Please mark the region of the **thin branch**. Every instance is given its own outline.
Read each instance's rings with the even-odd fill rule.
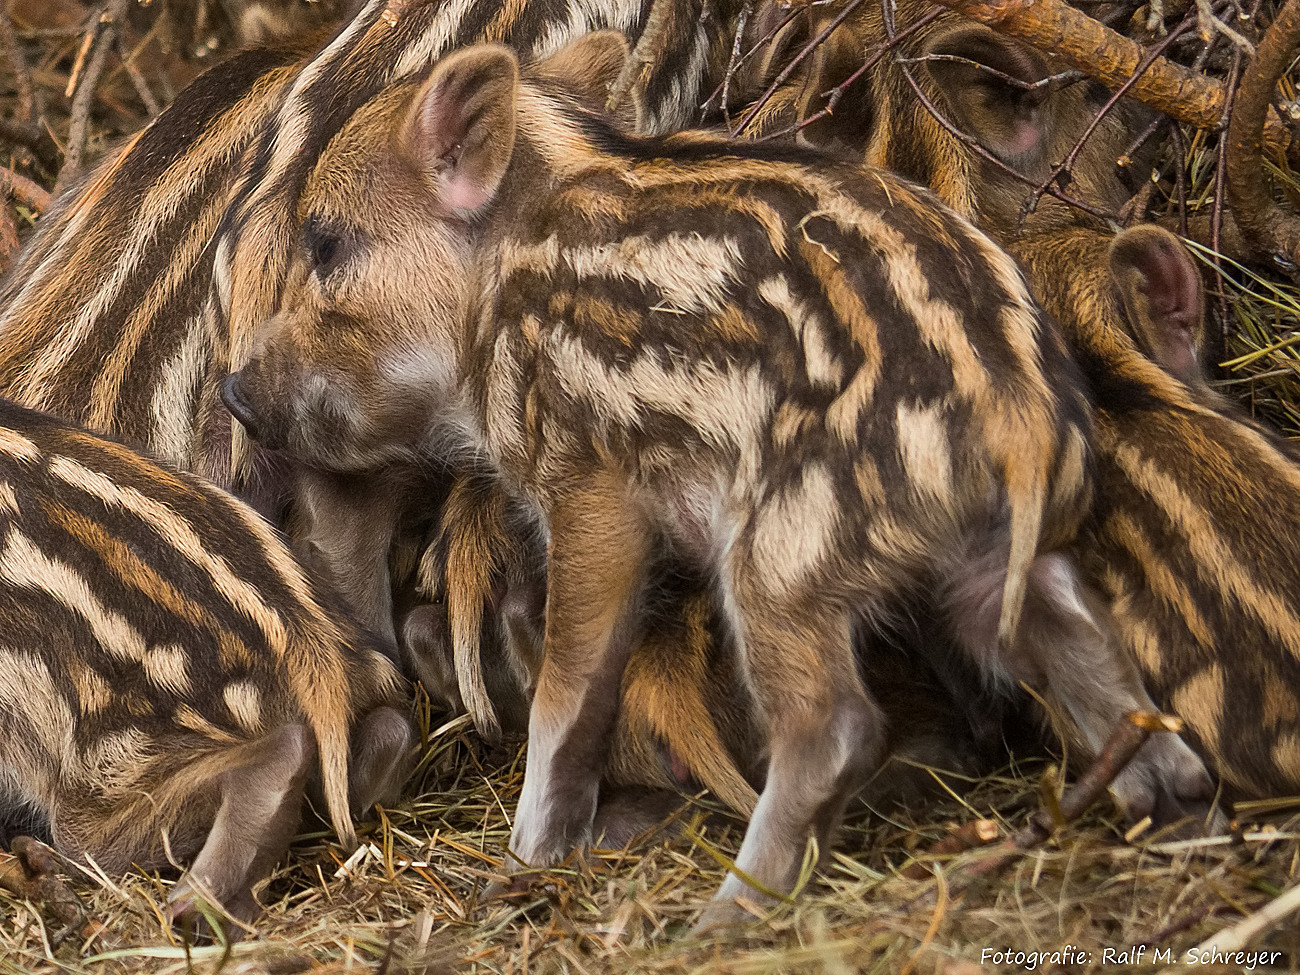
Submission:
[[[74,71],[69,83],[77,85],[71,108],[68,140],[65,153],[65,162],[59,178],[60,185],[80,170],[87,139],[90,115],[109,51],[114,47],[118,31],[117,25],[124,17],[131,0],[109,0],[91,31],[87,32],[87,38],[92,38],[89,58],[83,71]]]
[[[931,865],[926,861],[947,858],[988,845],[1000,837],[1000,830],[996,822],[986,819],[977,819],[963,824],[936,842],[925,852],[924,859],[918,858],[901,870],[899,875],[912,880],[922,880],[932,875]]]
[[[759,115],[778,89],[785,83],[801,63],[842,24],[847,17],[856,10],[863,0],[851,0],[848,4],[789,62],[754,105],[750,107],[742,117],[735,130],[730,133],[733,137],[744,131]]]
[[[143,74],[135,64],[134,55],[124,50],[121,36],[115,39],[114,46],[120,61],[131,83],[150,117],[155,117],[162,112],[163,106],[153,94]]]
[[[1226,954],[1236,952],[1246,947],[1267,930],[1278,925],[1284,918],[1300,909],[1300,885],[1295,885],[1259,910],[1232,927],[1220,931],[1197,946],[1197,950],[1203,952],[1217,951]]]
[[[1067,5],[1063,0],[936,0],[944,6],[1055,55],[1112,88],[1120,86],[1134,74],[1146,55],[1142,46]],[[1155,59],[1132,89],[1132,96],[1180,121],[1202,128],[1214,129],[1224,117],[1229,93],[1224,85],[1162,57]],[[1270,112],[1264,126],[1264,144],[1272,151],[1287,152],[1293,145],[1292,133],[1276,112]]]
[[[1179,732],[1183,723],[1171,716],[1146,712],[1131,712],[1118,723],[1099,755],[1072,787],[1065,792],[1055,810],[1040,809],[1030,817],[1029,822],[989,851],[989,855],[961,865],[950,879],[951,893],[955,897],[974,880],[997,870],[1024,852],[1045,842],[1059,827],[1077,819],[1095,803],[1124,769],[1153,732]],[[935,891],[930,891],[911,901],[909,909],[923,908],[932,902]]]
[[[1064,159],[1059,163],[1025,203],[1025,212],[1032,212],[1043,195],[1054,185],[1067,185],[1063,179],[1071,173],[1081,153],[1101,122],[1109,113],[1139,82],[1141,78],[1157,59],[1162,58],[1165,51],[1191,28],[1192,21],[1190,15],[1158,44],[1152,47],[1129,78],[1120,86],[1113,91],[1109,99],[1095,115]]]
[[[1231,319],[1229,314],[1226,291],[1223,287],[1224,273],[1221,259],[1222,235],[1226,202],[1229,197],[1227,189],[1231,140],[1230,136],[1219,139],[1214,179],[1213,202],[1211,213],[1211,235],[1210,244],[1213,262],[1218,279],[1217,299],[1219,318],[1221,326],[1215,348],[1210,351],[1215,362],[1225,358]],[[1229,119],[1233,116],[1234,104],[1239,94],[1239,81],[1242,76],[1243,53],[1239,48],[1234,51],[1234,59],[1229,73],[1230,97],[1225,110]]]
[[[935,8],[889,39],[875,46],[862,65],[837,86],[821,94],[828,99],[826,105],[816,112],[786,128],[763,135],[754,141],[765,141],[783,138],[804,129],[820,119],[830,116],[850,86],[866,73],[874,68],[884,56],[894,49],[904,40],[943,14],[942,8]]]
[[[673,3],[669,0],[654,0],[639,38],[629,58],[611,88],[606,105],[606,110],[612,112],[618,108],[629,95],[645,70],[656,61],[655,51],[659,46],[671,20]],[[390,3],[385,9],[383,15],[386,20],[394,4]],[[395,19],[390,24],[397,24]]]
[[[736,72],[753,56],[774,38],[803,11],[794,7],[777,23],[751,45],[749,49],[741,53],[739,49],[743,41],[741,34],[743,27],[738,27],[728,68],[723,80],[700,105],[701,113],[705,113],[715,100],[723,96]],[[727,121],[728,130],[732,129],[729,117]],[[725,102],[722,106],[725,113],[727,107]]]
[[[58,168],[60,154],[57,146],[46,130],[31,123],[25,123],[0,117],[0,139],[29,150],[43,166],[52,171]]]
[[[1020,182],[1036,190],[1040,185],[1038,181],[1022,173],[994,155],[975,138],[961,130],[943,114],[925,92],[913,74],[910,65],[900,62],[899,67],[918,100],[928,113],[951,135],[967,146],[979,157]],[[1046,190],[1047,194],[1084,212],[1102,219],[1114,220],[1116,215],[1068,194],[1053,185]],[[881,0],[886,35],[892,42],[896,36],[891,6],[892,0]]]
[[[48,206],[52,197],[51,193],[33,181],[4,167],[0,167],[0,193],[17,201],[36,214],[43,213]]]
[[[1186,155],[1186,148],[1180,126],[1176,124],[1171,127],[1171,137],[1173,144],[1173,153],[1175,160],[1175,181],[1178,210],[1178,234],[1186,239],[1188,235],[1187,193]]]
[[[7,5],[0,6],[0,45],[13,68],[19,108],[17,115],[20,122],[33,124],[38,114],[37,98],[30,70],[17,39]]]

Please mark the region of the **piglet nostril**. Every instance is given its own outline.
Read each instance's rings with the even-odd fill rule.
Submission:
[[[258,440],[259,428],[258,419],[256,414],[242,397],[240,386],[240,374],[236,372],[228,376],[221,386],[221,397],[228,410],[245,428],[250,437]]]

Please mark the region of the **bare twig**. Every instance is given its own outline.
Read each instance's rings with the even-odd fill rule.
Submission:
[[[150,117],[155,117],[162,111],[163,106],[153,94],[143,74],[135,64],[134,56],[123,48],[122,39],[119,35],[115,40],[115,48],[122,65],[131,83]]]
[[[728,130],[732,128],[730,117],[727,113],[727,93],[737,71],[752,57],[771,41],[803,11],[797,8],[791,8],[779,22],[774,25],[761,37],[755,40],[748,50],[742,51],[744,23],[748,16],[742,9],[742,23],[738,25],[734,40],[732,53],[723,79],[700,105],[701,112],[705,113],[716,99],[722,99],[722,106]]]
[[[6,5],[0,5],[0,44],[14,71],[15,84],[18,101],[18,118],[20,122],[33,123],[37,116],[38,111],[37,98],[29,67],[18,43],[13,24]]]
[[[1213,204],[1211,210],[1210,239],[1212,258],[1218,280],[1217,299],[1220,328],[1210,353],[1213,360],[1217,362],[1226,358],[1226,349],[1231,320],[1227,305],[1227,296],[1222,284],[1224,273],[1221,259],[1225,204],[1229,197],[1227,189],[1229,167],[1228,162],[1232,141],[1230,136],[1219,139],[1214,177]],[[1234,106],[1239,94],[1238,83],[1242,75],[1243,54],[1239,48],[1234,53],[1233,61],[1229,76],[1230,96],[1225,109],[1228,118],[1232,119]]]
[[[744,131],[759,114],[776,92],[789,78],[801,63],[841,25],[846,18],[856,10],[863,0],[852,0],[786,65],[759,99],[742,117],[736,127],[730,134],[734,136]]]
[[[47,131],[31,123],[26,123],[0,118],[0,138],[31,151],[38,161],[49,170],[57,170],[59,161],[59,150]]]
[[[33,181],[4,167],[0,167],[0,193],[19,202],[36,214],[40,214],[47,208],[52,197],[51,193]]]
[[[1250,41],[1216,16],[1209,0],[1196,0],[1200,30],[1202,40],[1208,42],[1217,34],[1221,34],[1226,37],[1243,52],[1249,55],[1254,55],[1254,48]]]
[[[15,219],[9,208],[0,206],[0,273],[6,270],[21,246]]]
[[[1026,202],[1026,212],[1031,212],[1036,206],[1039,199],[1054,185],[1068,185],[1064,181],[1073,170],[1078,158],[1088,141],[1106,116],[1138,83],[1147,70],[1162,56],[1166,50],[1191,28],[1190,14],[1176,29],[1168,33],[1161,42],[1150,49],[1133,73],[1123,84],[1113,91],[1109,99],[1095,115],[1064,159],[1059,163]]]
[[[1235,925],[1220,931],[1197,946],[1198,951],[1208,952],[1214,950],[1225,953],[1236,952],[1248,946],[1260,935],[1278,924],[1290,914],[1300,910],[1300,885],[1296,885]]]
[[[986,819],[979,819],[965,823],[932,845],[925,853],[925,859],[917,859],[899,872],[904,878],[915,880],[920,880],[931,876],[931,865],[926,861],[949,857],[990,844],[1000,836],[1000,829],[994,821]]]
[[[809,126],[820,119],[831,116],[847,90],[867,72],[873,69],[880,60],[907,38],[929,24],[943,13],[941,9],[935,8],[892,37],[874,47],[861,65],[841,83],[821,94],[827,98],[826,104],[819,110],[785,129],[771,132],[760,137],[755,141],[764,141],[783,138]]]
[[[1058,827],[1057,818],[1064,825],[1078,818],[1097,801],[1154,731],[1176,732],[1182,729],[1182,722],[1170,716],[1145,712],[1131,712],[1116,727],[1100,753],[1087,770],[1063,796],[1053,812],[1040,808],[1027,823],[983,857],[961,866],[960,876],[951,878],[950,885],[953,896],[978,877],[994,872],[1025,851],[1045,842]],[[934,896],[932,890],[914,900],[911,907],[924,907]]]
[[[1227,193],[1236,222],[1260,259],[1268,260],[1294,276],[1300,268],[1300,218],[1283,212],[1273,200],[1270,187],[1264,175],[1262,148],[1262,132],[1277,83],[1289,66],[1300,37],[1300,0],[1287,0],[1259,43],[1254,59],[1246,70],[1238,91],[1228,130],[1226,157],[1221,168],[1226,171]]]
[[[1186,157],[1186,149],[1181,128],[1176,124],[1171,126],[1171,138],[1173,145],[1173,154],[1175,161],[1175,182],[1178,211],[1178,232],[1181,237],[1188,237],[1187,190]]]
[[[620,106],[641,78],[645,70],[655,62],[657,50],[667,35],[673,9],[672,0],[654,0],[637,43],[621,72],[611,87],[606,106],[607,110],[612,112]],[[385,10],[386,15],[394,4],[390,4]]]
[[[59,178],[60,185],[80,170],[87,139],[89,120],[97,89],[109,51],[115,46],[119,22],[123,20],[131,0],[109,0],[91,31],[87,32],[87,37],[92,39],[88,61],[82,71],[75,70],[69,84],[75,84],[76,89],[71,106],[69,132],[64,165]]]
[[[898,66],[919,102],[943,129],[972,150],[977,156],[1018,181],[1034,189],[1040,186],[1038,181],[1027,176],[994,155],[975,138],[961,130],[944,115],[929,97],[916,79],[909,64],[900,60]],[[1115,219],[1116,215],[1066,193],[1056,186],[1049,186],[1045,193],[1088,214],[1104,219]],[[881,0],[886,35],[892,43],[896,38],[890,0]]]

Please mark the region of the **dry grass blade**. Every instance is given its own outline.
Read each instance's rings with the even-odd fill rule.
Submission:
[[[405,802],[380,812],[362,831],[360,852],[347,857],[326,832],[307,828],[260,896],[267,909],[253,936],[237,944],[186,944],[162,920],[171,878],[53,869],[38,873],[50,883],[39,889],[17,861],[0,860],[0,972],[4,975],[154,973],[428,972],[761,973],[772,972],[993,971],[985,950],[1029,957],[1058,956],[1070,971],[1118,971],[1134,967],[1114,953],[1143,948],[1148,966],[1206,944],[1222,946],[1240,921],[1241,941],[1282,953],[1273,964],[1300,971],[1300,936],[1279,913],[1292,907],[1300,879],[1300,798],[1238,807],[1241,823],[1231,836],[1177,843],[1137,834],[1131,843],[1105,803],[1071,819],[1066,796],[1058,803],[1065,826],[1048,816],[1053,842],[1027,841],[1014,829],[1039,809],[1043,767],[1033,759],[916,809],[881,815],[857,809],[823,869],[812,874],[800,896],[746,930],[693,941],[684,934],[736,853],[742,829],[702,805],[682,813],[678,837],[627,851],[599,851],[546,875],[546,885],[521,903],[480,904],[480,890],[500,870],[522,781],[519,747],[487,748],[461,719],[442,722],[421,711],[424,748]],[[0,19],[0,48],[16,73],[0,133],[12,152],[0,182],[17,203],[20,230],[45,206],[65,138],[87,163],[99,146],[139,128],[186,76],[178,61],[146,47],[135,21],[117,18],[110,44],[96,21],[54,27],[14,18],[12,39]],[[1290,433],[1300,433],[1300,289],[1228,259],[1221,258],[1230,391]],[[1219,211],[1219,144],[1213,131],[1182,128],[1150,196],[1182,221]],[[1226,89],[1227,60],[1209,45],[1190,51],[1180,36],[1169,54]],[[1284,207],[1300,204],[1300,183],[1282,159],[1266,171]],[[942,859],[946,894],[918,904],[915,877]],[[198,8],[201,0],[171,0],[146,8],[116,0],[113,10],[144,18],[150,10]],[[72,139],[66,88],[74,74],[87,119]],[[1297,94],[1292,71],[1279,88],[1283,106]],[[85,16],[87,7],[50,0],[50,8]],[[392,0],[387,19],[397,22],[409,3]],[[988,843],[1013,834],[1014,852]],[[1182,17],[1177,4],[1166,1],[1168,17]]]
[[[723,868],[695,837],[729,860],[736,852],[743,831],[724,817],[700,818],[707,805],[686,812],[679,838],[625,851],[598,851],[545,877],[546,886],[521,903],[478,904],[478,892],[499,868],[523,777],[517,746],[489,751],[458,721],[430,729],[410,799],[383,813],[360,831],[364,852],[347,865],[327,834],[307,831],[261,895],[267,909],[253,937],[232,946],[183,944],[161,921],[169,881],[137,876],[95,882],[82,874],[64,877],[100,936],[58,936],[67,926],[32,900],[0,890],[0,968],[6,975],[214,971],[226,973],[451,972],[727,973],[816,972],[933,971],[954,962],[978,964],[986,947],[1029,952],[1104,952],[1149,942],[1178,956],[1204,941],[1229,918],[1251,914],[1300,881],[1300,819],[1277,819],[1268,830],[1244,829],[1233,838],[1164,847],[1124,844],[1112,813],[1091,813],[1058,832],[1058,842],[1030,850],[1003,864],[997,882],[965,882],[989,850],[950,853],[947,903],[915,908],[916,883],[894,878],[909,844],[929,844],[972,815],[1004,826],[1037,805],[1035,762],[974,783],[968,794],[886,818],[854,811],[835,854],[792,903],[748,930],[695,941],[684,936],[698,907],[722,879]],[[1294,944],[1275,933],[1271,945]]]

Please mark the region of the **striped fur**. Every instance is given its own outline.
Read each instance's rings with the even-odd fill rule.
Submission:
[[[282,99],[294,71],[289,52],[251,52],[215,68],[182,93],[170,109],[59,200],[7,276],[0,301],[0,394],[27,406],[47,410],[144,447],[165,460],[232,486],[229,421],[216,398],[216,385],[228,368],[228,338],[214,329],[214,306],[208,286],[213,274],[213,241],[248,153]]]
[[[0,663],[6,675],[0,698],[0,799],[5,807],[27,807],[48,822],[56,849],[75,859],[92,859],[111,875],[135,866],[165,870],[172,856],[193,867],[171,895],[172,914],[184,914],[199,895],[246,919],[257,911],[250,890],[282,854],[298,822],[303,786],[310,777],[319,780],[333,826],[345,844],[356,843],[349,811],[396,792],[411,740],[402,685],[393,666],[340,610],[337,596],[303,573],[273,529],[247,506],[195,477],[174,471],[61,420],[0,402]]]
[[[239,491],[252,491],[252,457],[232,444],[228,418],[217,403],[216,381],[243,360],[254,327],[273,309],[296,238],[296,200],[317,156],[354,109],[386,86],[425,68],[443,51],[482,38],[515,44],[525,56],[546,54],[586,31],[611,26],[635,36],[644,18],[640,0],[574,4],[569,0],[540,0],[502,5],[494,0],[402,4],[370,0],[333,40],[309,58],[291,50],[246,52],[206,73],[148,128],[60,200],[8,276],[0,301],[0,393],[26,406],[49,410],[125,439]],[[655,125],[672,127],[689,118],[712,61],[699,53],[716,44],[727,17],[709,16],[681,60],[661,63],[645,84],[645,100]]]
[[[241,448],[242,430],[219,403],[216,391],[283,287],[288,255],[302,243],[295,216],[304,178],[318,155],[357,104],[403,75],[424,69],[443,49],[483,35],[509,41],[526,51],[547,51],[589,27],[612,24],[636,33],[643,17],[636,3],[481,2],[393,4],[397,16],[385,16],[383,3],[369,3],[340,35],[313,57],[298,58],[291,52],[251,52],[205,74],[148,129],[61,200],[7,280],[0,324],[0,393],[100,428],[236,491],[269,516],[281,517],[288,486],[284,466],[273,454]],[[660,127],[674,126],[689,115],[707,66],[700,53],[716,45],[729,15],[719,10],[702,24],[694,14],[673,28],[691,41],[674,48],[689,58],[661,57],[644,80],[642,100]],[[431,693],[457,696],[470,681],[452,672],[450,684],[436,675],[448,625],[436,601],[445,591],[467,591],[458,580],[425,573],[424,604],[404,627],[409,673],[425,680]],[[314,553],[379,632],[393,629],[385,552],[390,522],[360,559],[336,549]],[[347,477],[321,477],[294,489],[298,524],[331,541],[344,535],[328,528],[341,521],[354,535],[361,522],[374,528],[372,503],[353,508]],[[697,755],[697,776],[740,811],[751,809],[755,796],[721,750],[710,763]],[[621,765],[632,781],[665,783],[654,741],[626,741],[626,751],[646,759]],[[630,728],[667,727],[669,739],[689,726],[659,714],[629,715]],[[397,542],[409,550],[437,511],[416,511],[414,525],[402,524]],[[489,660],[500,644],[499,623],[491,606],[479,607]],[[421,505],[433,506],[452,486],[436,477],[415,491]],[[479,627],[461,618],[461,655],[478,654]],[[484,733],[494,734],[496,708],[478,701],[473,713]],[[694,716],[691,741],[711,733],[706,714]],[[397,579],[404,610],[409,609],[411,578]],[[636,700],[667,700],[653,687]],[[403,474],[400,491],[411,493],[410,477]],[[650,682],[659,672],[652,666],[642,671]]]
[[[793,886],[809,834],[825,842],[847,798],[881,757],[881,712],[858,679],[849,637],[852,616],[880,622],[912,592],[932,586],[957,641],[992,679],[1040,682],[1079,726],[1081,748],[1095,750],[1123,711],[1149,702],[1109,640],[1108,625],[1061,549],[1074,535],[1088,497],[1088,408],[1058,334],[1032,303],[1010,258],[926,193],[890,175],[784,150],[763,150],[692,135],[657,142],[628,139],[567,95],[547,69],[521,81],[513,53],[487,44],[445,58],[421,87],[369,102],[330,145],[308,184],[301,213],[311,246],[291,275],[295,292],[259,333],[251,359],[229,388],[242,416],[302,460],[335,463],[385,444],[486,455],[535,508],[549,538],[545,651],[530,719],[530,758],[511,848],[527,867],[551,865],[590,837],[595,788],[649,568],[662,542],[717,577],[722,604],[770,740],[769,774],[737,865],[771,891]],[[1115,785],[1118,796],[1139,817],[1167,799],[1203,804],[1213,792],[1202,765],[1178,739],[1161,735]],[[737,917],[734,896],[756,892],[732,875],[705,916],[708,923]],[[369,354],[341,371],[332,347],[342,334]]]
[[[931,188],[947,203],[1003,243],[1023,232],[1040,233],[1073,222],[1076,213],[1048,195],[1032,202],[1034,187],[1045,184],[1111,96],[1103,86],[1073,75],[1046,54],[951,11],[945,11],[900,42],[847,89],[832,115],[802,131],[811,142],[839,144],[864,153],[867,164],[899,172]],[[1129,196],[1121,160],[1134,171],[1135,184],[1150,174],[1124,155],[1151,112],[1133,101],[1123,100],[1096,124],[1076,160],[1064,189],[1075,197],[1103,207],[1117,206]],[[859,70],[866,56],[887,40],[882,4],[866,2],[857,7],[808,60],[795,113],[802,118],[824,107],[826,94]],[[787,33],[803,26],[797,46],[827,27],[845,6],[838,2],[805,7]],[[905,74],[904,60],[917,86],[946,120],[1028,181],[1017,180],[937,122]],[[936,8],[924,0],[899,0],[894,11],[895,31],[903,33]],[[779,0],[760,4],[758,20],[773,20],[785,7]],[[1064,80],[1047,82],[1056,73]]]
[[[1137,663],[1155,700],[1187,721],[1189,737],[1217,773],[1229,795],[1244,799],[1300,793],[1300,658],[1300,570],[1296,566],[1294,537],[1300,520],[1300,471],[1294,447],[1243,417],[1238,409],[1207,389],[1195,369],[1184,384],[1144,356],[1134,341],[1192,308],[1198,325],[1202,301],[1196,267],[1171,234],[1150,227],[1127,232],[1113,243],[1109,234],[1081,226],[1072,232],[1028,239],[1016,249],[1040,298],[1058,314],[1097,392],[1098,493],[1088,532],[1079,547],[1082,564],[1112,600],[1121,643]],[[1183,274],[1174,305],[1122,300],[1154,284],[1141,274],[1122,292],[1107,272],[1110,253],[1120,254],[1120,269],[1139,267],[1131,248],[1173,267],[1163,275]]]
[[[1173,237],[1150,226],[1121,234],[1122,250],[1136,248],[1164,265],[1183,290],[1176,307],[1120,299],[1150,284],[1140,273],[1128,288],[1119,287],[1108,259],[1114,234],[1082,214],[1046,200],[1026,219],[1022,205],[1027,189],[975,155],[930,118],[896,64],[887,59],[874,71],[866,98],[872,123],[866,157],[925,183],[1007,245],[1025,270],[1035,294],[1060,322],[1097,395],[1097,504],[1077,557],[1098,589],[1111,599],[1120,643],[1138,666],[1156,702],[1187,720],[1188,736],[1218,775],[1229,795],[1246,798],[1293,795],[1300,787],[1296,748],[1299,678],[1290,609],[1300,589],[1288,552],[1297,512],[1294,450],[1209,389],[1194,357],[1203,336],[1197,271]],[[1067,151],[1097,109],[1096,99],[1083,83],[1040,94],[1017,110],[1018,94],[976,66],[985,64],[1026,79],[1042,73],[1047,61],[1023,46],[946,14],[903,46],[904,57],[940,53],[967,58],[973,64],[912,66],[915,78],[940,109],[1004,160],[1040,180]],[[1104,121],[1077,162],[1069,193],[1117,211],[1129,197],[1114,166],[1134,132],[1132,107],[1121,104],[1118,113]],[[851,21],[819,67],[824,72],[844,71],[843,58],[881,39],[878,7]],[[900,4],[900,30],[923,12],[919,4]],[[828,89],[835,79],[823,73],[813,90]],[[1017,141],[1028,149],[1017,158],[1008,148]]]

